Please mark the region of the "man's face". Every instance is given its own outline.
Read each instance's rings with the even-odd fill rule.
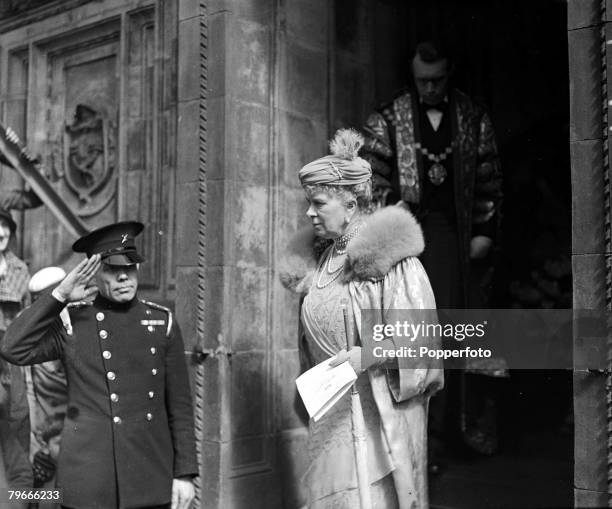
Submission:
[[[436,105],[443,101],[447,94],[447,90],[449,77],[448,61],[446,59],[435,62],[429,63],[423,61],[417,53],[412,62],[415,85],[419,95],[423,102],[428,105]]]
[[[104,297],[111,301],[119,303],[127,303],[134,299],[138,285],[138,270],[136,265],[123,266],[109,265],[102,263],[101,267],[95,277],[97,286],[100,294]]]

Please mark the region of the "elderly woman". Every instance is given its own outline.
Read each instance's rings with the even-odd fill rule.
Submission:
[[[364,140],[353,130],[339,130],[330,145],[332,154],[312,162],[300,170],[299,177],[309,203],[307,214],[312,223],[311,231],[299,233],[290,244],[281,277],[285,285],[304,295],[301,311],[302,336],[301,356],[310,367],[334,356],[333,366],[348,361],[358,375],[357,385],[364,414],[367,442],[368,485],[373,508],[427,508],[426,456],[426,421],[429,396],[443,385],[443,375],[440,364],[434,362],[418,369],[394,369],[378,364],[362,365],[362,359],[372,358],[362,354],[366,339],[361,333],[362,310],[377,310],[379,322],[386,323],[392,310],[435,309],[435,302],[428,278],[417,258],[424,246],[421,229],[410,212],[398,207],[390,207],[368,214],[371,203],[371,167],[356,155]],[[361,507],[352,436],[351,398],[348,393],[319,420],[310,422],[309,447],[310,464],[306,474],[308,509]],[[356,331],[348,350],[342,307],[350,310],[349,329]],[[388,346],[398,346],[392,338],[385,340]]]

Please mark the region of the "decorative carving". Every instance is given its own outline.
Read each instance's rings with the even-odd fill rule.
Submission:
[[[91,107],[83,104],[78,104],[72,123],[67,125],[64,135],[64,167],[63,176],[67,187],[77,195],[81,206],[88,209],[87,213],[92,213],[91,209],[96,207],[96,198],[107,188],[115,169],[116,149],[114,124],[100,113]]]
[[[10,16],[22,13],[31,9],[42,6],[46,4],[55,3],[48,0],[0,0],[0,15],[5,16]]]
[[[56,15],[91,1],[92,0],[0,0],[0,34],[29,24],[47,19],[54,15]]]

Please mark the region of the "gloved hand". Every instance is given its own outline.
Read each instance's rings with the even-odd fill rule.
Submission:
[[[34,456],[32,464],[34,481],[34,487],[39,487],[53,478],[56,471],[56,462],[49,453],[42,450],[39,450]]]
[[[361,347],[355,346],[348,351],[348,353],[346,349],[342,349],[330,363],[330,367],[335,367],[343,363],[348,361],[351,366],[358,375],[363,371],[361,364]]]

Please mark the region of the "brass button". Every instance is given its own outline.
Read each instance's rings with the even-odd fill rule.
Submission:
[[[112,356],[111,352],[107,350],[105,350],[102,355],[103,355],[104,359],[109,360]]]
[[[116,374],[114,372],[110,371],[107,374],[107,379],[111,381],[112,381],[116,379]]]
[[[152,355],[155,355],[156,353],[156,349],[155,347],[151,347],[150,350]]]
[[[146,416],[147,420],[150,421],[153,419],[153,415],[151,413],[147,413]]]
[[[147,328],[149,332],[153,332],[155,330],[153,326],[151,325],[150,324]]]
[[[153,399],[154,395],[154,391],[149,391],[148,394],[149,399]]]
[[[108,336],[108,332],[105,330],[100,330],[99,333],[99,337],[102,339],[106,339]]]
[[[113,416],[113,422],[117,424],[120,424],[122,421],[120,417],[119,416],[115,416],[114,418]]]
[[[99,311],[96,315],[96,320],[100,322],[101,321],[103,321],[105,317],[104,313],[100,312]]]
[[[151,310],[147,309],[145,312],[146,315],[151,315]]]
[[[154,367],[151,371],[153,376],[157,375],[158,370],[155,368]]]
[[[119,399],[117,394],[116,393],[112,393],[110,396],[111,401],[113,402],[117,402],[118,400]]]

